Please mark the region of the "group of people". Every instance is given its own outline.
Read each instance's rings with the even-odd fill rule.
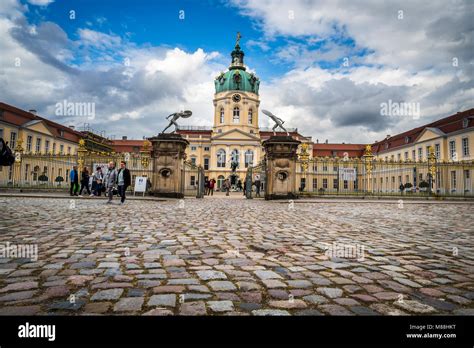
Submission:
[[[97,166],[95,171],[92,176],[92,182],[89,189],[91,178],[88,167],[84,167],[79,178],[77,166],[74,166],[70,173],[70,196],[81,196],[84,189],[91,196],[99,196],[103,193],[108,199],[107,203],[111,203],[113,198],[114,194],[118,194],[121,198],[120,204],[124,204],[126,197],[126,190],[131,184],[131,177],[130,172],[126,165],[126,161],[120,161],[120,168],[117,170],[114,162],[109,162],[107,169],[103,172],[101,166]]]
[[[216,179],[209,179],[205,178],[205,189],[206,195],[213,195],[216,184]],[[229,196],[232,185],[229,177],[222,182],[221,189],[222,191],[226,192],[226,196]],[[257,177],[253,184],[255,187],[256,196],[260,198],[261,182]],[[246,182],[242,185],[242,181],[238,180],[236,187],[239,191],[243,191],[244,196],[246,193]]]
[[[205,194],[213,196],[214,190],[216,184],[216,180],[214,179],[212,179],[210,180],[206,178],[205,181]]]

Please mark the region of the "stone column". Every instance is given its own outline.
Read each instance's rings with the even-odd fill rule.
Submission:
[[[163,133],[148,139],[152,143],[153,153],[153,176],[151,194],[156,196],[176,198],[184,198],[184,173],[185,169],[184,164],[186,148],[190,143],[180,135],[172,133]]]
[[[291,136],[273,136],[263,142],[266,154],[266,184],[265,199],[269,200],[274,199],[292,199],[297,198],[296,171],[297,149],[301,142],[292,138]]]

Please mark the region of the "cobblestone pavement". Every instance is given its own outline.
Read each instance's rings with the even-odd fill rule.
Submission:
[[[96,314],[169,315],[363,315],[474,314],[474,204],[419,204],[335,202],[331,204],[293,203],[207,197],[203,200],[129,201],[124,205],[107,205],[101,199],[0,198],[0,315],[30,315],[55,314],[78,315]],[[14,257],[12,251],[28,245],[38,247],[38,260]]]

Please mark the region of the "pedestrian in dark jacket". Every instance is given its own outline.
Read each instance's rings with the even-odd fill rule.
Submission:
[[[82,171],[81,174],[81,187],[79,191],[79,196],[83,195],[82,194],[83,189],[85,188],[88,194],[91,195],[91,192],[89,188],[89,172],[86,166],[85,166]]]
[[[125,161],[121,161],[120,168],[117,175],[118,192],[121,198],[121,204],[123,204],[126,198],[126,192],[127,188],[131,185],[131,177],[130,172],[128,168],[126,168],[126,163]]]
[[[73,166],[73,168],[70,173],[70,195],[73,196],[78,196],[79,184],[79,177],[77,169],[77,166]]]

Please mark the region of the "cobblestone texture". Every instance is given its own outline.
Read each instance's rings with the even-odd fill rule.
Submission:
[[[294,203],[207,197],[203,200],[189,199],[182,201],[127,201],[125,205],[106,205],[103,200],[31,198],[0,198],[0,247],[10,244],[38,244],[38,260],[0,257],[0,315],[85,314],[201,315],[401,315],[474,314],[474,204],[407,203],[400,210],[396,201],[358,204],[352,202]],[[356,255],[330,253],[332,247],[345,245],[359,251]]]

